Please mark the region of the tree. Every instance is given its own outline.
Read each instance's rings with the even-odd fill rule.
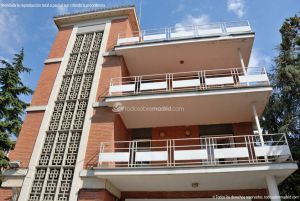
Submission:
[[[285,20],[280,30],[282,41],[278,49],[279,53],[275,60],[275,66],[270,75],[272,84],[274,89],[267,106],[261,119],[264,130],[270,133],[286,133],[292,153],[293,159],[299,163],[300,155],[300,17],[296,15]],[[279,187],[282,195],[300,195],[300,171],[298,170],[283,182]]]
[[[14,56],[12,64],[4,60],[0,60],[2,67],[0,67],[0,169],[7,168],[9,159],[7,158],[6,153],[11,150],[14,144],[11,140],[12,137],[17,137],[21,128],[22,123],[22,119],[25,110],[28,104],[24,102],[20,99],[20,95],[29,95],[34,92],[28,87],[24,85],[21,79],[21,73],[28,73],[32,70],[24,66],[23,62],[24,58],[24,53],[23,48],[19,53]]]

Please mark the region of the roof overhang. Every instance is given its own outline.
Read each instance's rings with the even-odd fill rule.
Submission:
[[[253,117],[252,104],[254,103],[256,107],[258,115],[261,115],[272,91],[272,87],[246,87],[248,88],[232,89],[226,89],[202,91],[163,94],[145,95],[141,95],[118,97],[107,97],[105,100],[108,106],[113,107],[117,104],[122,104],[125,109],[119,112],[124,123],[127,128],[138,128],[157,127],[185,125],[198,125],[219,124],[228,123],[251,122]]]
[[[169,73],[188,71],[210,70],[217,69],[223,69],[239,67],[241,66],[241,61],[239,55],[239,50],[247,67],[249,62],[255,34],[253,33],[239,34],[234,34],[223,36],[216,36],[204,37],[185,39],[144,43],[137,44],[116,46],[115,48],[116,54],[124,57],[130,76]]]
[[[275,164],[243,165],[239,165],[212,167],[197,167],[159,168],[116,168],[106,169],[102,168],[91,170],[83,171],[80,173],[81,177],[95,177],[108,180],[117,188],[121,191],[196,191],[219,190],[253,189],[266,189],[266,175],[274,175],[278,184],[284,180],[298,168],[296,163],[273,163]],[[198,188],[193,188],[191,184],[195,182],[199,183]]]

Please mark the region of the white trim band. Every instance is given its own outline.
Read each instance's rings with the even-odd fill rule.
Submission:
[[[45,60],[44,63],[45,64],[55,63],[62,62],[63,58],[62,57],[60,58],[50,58]]]
[[[47,105],[44,105],[40,106],[30,106],[26,108],[26,112],[41,111],[45,111],[47,109]]]

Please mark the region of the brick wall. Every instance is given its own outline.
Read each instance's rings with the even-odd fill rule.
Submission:
[[[161,127],[153,128],[152,131],[152,139],[155,140],[162,140],[173,139],[188,138],[186,139],[192,138],[199,138],[199,131],[198,126],[175,126],[171,127]],[[176,141],[176,146],[191,145],[196,145],[200,144],[200,141],[198,139],[196,140],[182,140]],[[151,144],[154,146],[161,146],[166,142],[160,141],[162,142],[158,141]],[[184,133],[186,133],[186,129],[190,131],[190,135],[188,136]],[[163,132],[165,133],[165,137],[161,137],[159,133]],[[186,149],[186,148],[187,147],[183,148]]]
[[[90,129],[88,143],[85,156],[85,167],[97,166],[98,162],[98,156],[100,148],[101,142],[106,142],[123,141],[130,140],[129,131],[125,127],[121,119],[118,114],[112,112],[111,108],[102,107],[100,108],[96,108],[93,115],[92,120],[91,128]],[[114,146],[107,146],[107,148],[114,149]]]
[[[47,104],[53,87],[54,82],[56,78],[61,62],[56,62],[58,63],[45,64],[44,68],[39,80],[37,87],[36,87],[34,95],[33,95],[31,104],[32,106],[45,105]],[[59,58],[63,57],[72,31],[72,27],[65,27],[60,30],[59,30],[51,48],[48,58]]]
[[[71,35],[73,26],[69,26],[71,27],[64,27],[59,30],[53,43],[49,54],[48,57],[49,58],[59,58],[63,57],[64,53],[68,43],[70,36]]]
[[[13,193],[12,194],[12,189],[10,188],[0,188],[0,201],[10,201],[12,197]]]
[[[109,193],[109,192],[105,190],[91,189],[81,189],[79,192],[78,201],[114,201],[116,200],[114,196]]]
[[[9,153],[9,157],[11,161],[16,160],[20,160],[21,162],[21,167],[28,167],[28,166],[34,146],[40,127],[44,115],[44,111],[38,111],[34,112],[28,112],[25,119],[15,147],[16,148]]]
[[[99,101],[103,99],[104,97],[108,95],[109,87],[111,78],[122,77],[127,76],[129,75],[126,64],[125,63],[123,57],[119,56],[109,56],[111,57],[107,57],[104,59],[104,63],[102,65],[101,75],[98,87],[97,96],[97,100]]]
[[[237,123],[233,124],[233,125],[234,136],[236,136],[234,141],[237,143],[244,143],[249,141],[249,139],[244,137],[244,135],[252,135],[253,133],[252,123],[250,122],[244,122],[242,123]],[[240,147],[246,146],[243,144],[238,144],[234,145],[237,147],[242,146]]]
[[[167,146],[167,142],[163,140],[173,139],[179,139],[186,138],[183,140],[175,140],[173,146],[175,146],[176,151],[177,150],[182,150],[195,149],[195,144],[196,146],[200,144],[200,140],[198,139],[191,139],[194,138],[199,138],[199,131],[198,126],[175,126],[171,127],[163,127],[153,128],[152,131],[152,140],[161,140],[163,141],[154,141],[151,143],[151,147],[163,147],[161,148],[156,148],[152,151],[165,151]],[[180,162],[191,163],[198,163],[201,161],[199,160],[186,160]],[[170,150],[168,155],[171,157],[171,161],[173,161],[173,152]],[[151,162],[151,164],[155,165],[161,163],[159,162]],[[166,135],[163,137],[161,137],[160,134],[162,132]],[[186,131],[190,131],[190,135],[186,135]]]
[[[234,123],[233,125],[234,135],[252,135],[253,133],[252,122],[243,122],[241,123]]]
[[[45,65],[43,71],[41,75],[37,86],[35,90],[34,94],[32,98],[31,104],[32,106],[47,105],[57,74],[58,71],[61,63],[59,61],[58,63],[46,64]]]
[[[114,45],[116,45],[119,33],[127,33],[132,31],[132,28],[131,28],[129,19],[125,18],[121,19],[112,20],[111,25],[108,41],[106,48],[107,50],[108,51],[113,49]]]

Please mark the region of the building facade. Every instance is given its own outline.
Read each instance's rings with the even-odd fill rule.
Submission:
[[[147,30],[140,30],[134,7],[129,6],[54,17],[54,21],[58,28],[58,32],[49,54],[26,116],[21,132],[14,150],[9,153],[11,168],[5,171],[0,196],[1,200],[36,201],[101,201],[122,200],[127,201],[200,200],[224,199],[229,197],[233,200],[242,200],[262,199],[280,200],[277,185],[285,179],[297,169],[297,164],[293,162],[285,134],[263,134],[258,119],[265,107],[272,89],[266,71],[263,67],[248,67],[249,60],[255,35],[248,22],[231,22]]]

